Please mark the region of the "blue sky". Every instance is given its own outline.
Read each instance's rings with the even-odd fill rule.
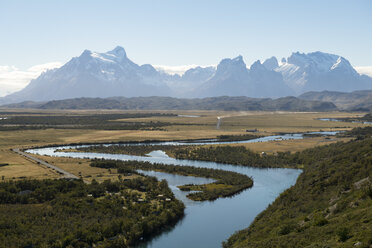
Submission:
[[[353,65],[360,66],[372,65],[372,1],[345,0],[279,1],[215,0],[211,1],[175,0],[171,1],[159,0],[114,1],[107,0],[101,1],[87,0],[83,1],[23,0],[0,0],[0,65],[14,65],[23,70],[34,65],[56,61],[65,62],[74,56],[78,55],[85,49],[104,52],[118,45],[123,46],[131,59],[140,64],[146,63],[166,65],[205,64],[215,64],[225,57],[232,57],[242,54],[248,66],[257,59],[263,59],[273,55],[279,57],[288,57],[292,51],[308,52],[317,50],[339,54],[350,60]]]
[[[50,67],[50,62],[66,63],[72,57],[80,55],[84,49],[102,52],[108,51],[119,45],[125,48],[130,59],[139,64],[149,63],[155,65],[165,65],[174,66],[195,64],[202,65],[216,64],[223,58],[243,55],[245,61],[248,66],[258,59],[262,60],[272,56],[287,57],[294,51],[307,52],[320,51],[338,54],[348,59],[355,66],[372,66],[372,0],[317,0],[305,1],[291,0],[277,1],[260,0],[255,1],[243,0],[135,0],[131,1],[107,0],[98,1],[92,0],[62,0],[58,1],[48,0],[0,0],[0,89],[3,81],[14,89],[22,85],[15,86],[16,78],[22,81],[22,75],[27,74],[29,78],[35,77],[37,69]]]

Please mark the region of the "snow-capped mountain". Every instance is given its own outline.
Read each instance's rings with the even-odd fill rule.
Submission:
[[[198,88],[210,78],[213,76],[216,71],[216,68],[212,66],[206,67],[202,67],[198,66],[185,71],[182,76],[177,75],[173,75],[173,77],[168,79],[167,82],[168,86],[173,90],[173,96],[182,97],[191,97],[195,94],[194,90]]]
[[[277,62],[275,58],[268,59],[262,65],[259,60],[252,64],[249,70],[243,60],[242,56],[239,56],[233,59],[225,59],[220,62],[214,75],[197,89],[195,93],[199,96],[205,97],[206,96],[217,96],[221,95],[236,96],[241,96],[241,95],[253,97],[278,97],[291,95],[293,92],[284,82],[281,74],[275,71],[275,64],[277,67]]]
[[[97,53],[86,50],[78,57],[73,58],[59,69],[51,70],[44,73],[36,79],[31,81],[29,85],[20,91],[3,98],[7,102],[13,102],[29,100],[38,101],[54,100],[79,97],[89,97],[132,96],[167,96],[171,94],[171,91],[165,82],[168,76],[157,71],[150,65],[145,65],[139,66],[128,59],[125,50],[121,47],[117,47],[113,50],[105,53]]]
[[[349,92],[356,90],[363,90],[372,89],[372,78],[365,75],[358,74],[348,61],[341,56],[319,52],[305,54],[296,52],[286,59],[282,59],[280,64],[274,56],[261,63],[258,59],[248,69],[241,55],[232,59],[227,58],[222,60],[217,67],[196,67],[188,70],[182,75],[172,75],[160,70],[156,70],[151,64],[138,65],[130,60],[123,47],[117,47],[113,50],[105,53],[99,53],[86,50],[78,57],[74,57],[61,68],[50,70],[42,74],[38,78],[31,81],[27,87],[20,91],[7,96],[0,99],[0,104],[5,104],[26,101],[43,101],[82,97],[100,97],[123,96],[127,97],[144,96],[203,97],[223,96],[278,97],[293,95],[298,95],[308,91],[314,91],[333,90]]]
[[[372,79],[366,76],[358,74],[356,71],[346,59],[340,56],[321,52],[316,52],[305,54],[297,52],[293,54],[285,60],[282,61],[285,62],[273,70],[282,74],[286,84],[298,94],[310,91],[334,90],[347,92],[364,89],[372,89]]]

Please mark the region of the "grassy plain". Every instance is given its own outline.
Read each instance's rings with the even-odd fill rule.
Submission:
[[[214,138],[219,135],[237,135],[246,134],[246,129],[258,129],[257,135],[264,136],[279,132],[293,132],[341,130],[345,130],[364,125],[359,123],[339,122],[331,122],[316,120],[320,118],[337,118],[363,116],[363,113],[346,113],[342,112],[322,113],[263,112],[237,112],[215,111],[126,111],[104,110],[53,111],[49,110],[2,110],[0,117],[9,117],[16,115],[68,115],[79,115],[125,113],[141,112],[172,113],[182,115],[192,115],[200,117],[171,116],[143,118],[135,118],[116,120],[122,122],[130,121],[153,122],[159,121],[172,123],[172,125],[164,127],[164,130],[101,130],[79,129],[48,129],[5,131],[0,131],[0,163],[8,163],[8,166],[0,167],[0,176],[4,176],[6,179],[27,177],[36,178],[54,178],[59,176],[54,172],[10,151],[11,148],[22,148],[55,144],[60,144],[84,142],[111,142],[116,141],[169,140]],[[245,146],[254,151],[271,153],[278,151],[297,151],[316,146],[335,142],[339,139],[327,139],[318,137],[301,140],[279,141],[263,143],[245,144]],[[117,178],[117,173],[99,168],[90,168],[85,160],[44,157],[41,158],[76,175],[80,174],[87,180],[94,178],[100,180],[108,178]],[[220,129],[216,130],[217,116],[222,118]]]

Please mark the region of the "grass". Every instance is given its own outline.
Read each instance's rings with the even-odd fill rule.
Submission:
[[[6,161],[9,165],[4,166],[0,167],[0,181],[7,180],[17,180],[26,178],[30,179],[57,178],[61,177],[56,172],[42,165],[37,164],[34,162],[24,157],[22,157],[9,150],[2,149],[0,152],[0,161]]]
[[[60,157],[50,157],[35,155],[34,156],[44,160],[51,164],[55,165],[73,174],[83,178],[83,181],[90,182],[94,179],[100,183],[108,179],[112,181],[117,181],[120,174],[122,179],[130,179],[138,177],[138,175],[124,176],[121,174],[117,173],[117,169],[107,169],[95,167],[91,167],[90,164],[91,160],[87,159],[66,158]]]
[[[259,153],[264,152],[268,154],[273,154],[273,153],[290,151],[291,152],[297,152],[302,151],[306,149],[318,146],[326,145],[334,143],[339,141],[343,141],[345,142],[350,140],[350,138],[332,138],[328,139],[324,137],[316,137],[312,138],[308,138],[297,140],[292,140],[274,141],[258,143],[233,144],[229,144],[232,146],[243,146],[251,150]]]
[[[84,142],[99,142],[157,140],[172,140],[214,138],[220,135],[239,135],[246,134],[245,129],[259,129],[258,135],[269,135],[275,132],[294,132],[347,129],[364,125],[357,123],[331,122],[315,120],[319,118],[337,118],[363,116],[359,113],[300,113],[278,112],[237,112],[215,111],[136,111],[98,110],[15,110],[8,111],[21,113],[17,115],[67,115],[82,114],[86,115],[104,113],[134,113],[139,112],[144,113],[149,112],[170,113],[201,116],[197,118],[181,117],[167,117],[137,118],[142,122],[158,120],[185,125],[174,125],[164,127],[167,131],[125,130],[93,130],[85,129],[81,130],[65,129],[28,130],[20,131],[0,131],[0,163],[6,163],[10,165],[0,168],[0,174],[8,178],[16,177],[49,178],[56,177],[55,173],[9,151],[12,148],[22,148],[55,144],[60,144]],[[270,153],[280,151],[297,151],[316,146],[335,142],[335,140],[326,140],[322,138],[317,137],[301,140],[246,144],[242,144],[253,151]],[[84,167],[68,166],[67,162],[53,161],[69,172],[77,173]],[[94,178],[104,172],[90,171],[87,167],[82,174]],[[221,130],[216,130],[216,124],[217,116],[223,116]],[[79,162],[68,161],[74,166]],[[50,158],[44,158],[44,160],[55,160]],[[131,118],[127,121],[137,121]],[[3,113],[2,116],[11,116]]]

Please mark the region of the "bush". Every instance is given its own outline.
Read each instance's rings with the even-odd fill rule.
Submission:
[[[315,220],[315,225],[318,226],[323,226],[329,223],[328,220],[323,217],[320,217]]]
[[[349,232],[350,233],[349,229],[345,227],[343,227],[341,228],[337,231],[337,236],[338,234],[339,239],[341,242],[345,242],[346,240],[350,238]]]
[[[280,235],[285,235],[289,234],[292,230],[292,226],[290,225],[283,225],[285,226],[281,226],[278,233]]]

